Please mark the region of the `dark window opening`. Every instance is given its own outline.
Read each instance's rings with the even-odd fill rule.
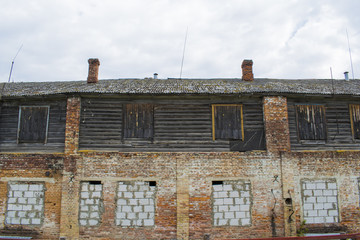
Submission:
[[[297,105],[296,108],[297,124],[298,134],[299,140],[326,140],[326,127],[325,110],[324,106],[320,105]]]
[[[156,184],[156,181],[149,181],[149,186],[154,186],[155,188]]]
[[[89,181],[89,184],[92,185],[101,185],[101,181]]]
[[[212,181],[212,185],[223,185],[223,181]]]
[[[46,143],[47,139],[48,124],[49,112],[49,107],[45,106],[21,106],[19,112],[18,135],[18,143]]]
[[[236,140],[244,140],[243,120],[242,117],[242,104],[212,104],[213,124],[213,140],[217,139]]]
[[[349,107],[350,111],[351,127],[354,140],[355,139],[360,139],[360,105],[349,104],[351,105]]]
[[[153,104],[125,104],[124,129],[124,138],[153,138]]]

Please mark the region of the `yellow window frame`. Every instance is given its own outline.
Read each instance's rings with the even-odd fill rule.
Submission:
[[[244,141],[244,131],[243,114],[243,104],[212,104],[212,140],[215,141],[215,108],[218,106],[236,106],[240,107],[241,121],[241,138],[242,136],[241,140]]]

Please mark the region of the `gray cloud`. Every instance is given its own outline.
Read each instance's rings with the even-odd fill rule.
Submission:
[[[183,72],[183,77],[198,78],[241,77],[241,63],[243,59],[253,59],[255,77],[281,78],[330,78],[329,68],[332,67],[335,78],[343,78],[343,72],[350,69],[348,50],[345,29],[348,29],[353,56],[355,78],[360,74],[360,37],[359,32],[360,18],[357,13],[360,3],[349,0],[343,1],[277,0],[273,1],[259,0],[252,1],[238,0],[217,1],[213,0],[187,0],[181,1],[159,0],[152,1],[138,0],[115,1],[111,0],[98,1],[90,0],[73,1],[69,0],[56,1],[36,0],[30,1],[16,0],[3,2],[0,12],[0,81],[4,83],[8,79],[11,61],[22,43],[23,47],[16,59],[13,74],[13,81],[35,81],[74,80],[87,79],[87,58],[98,57],[101,61],[100,78],[137,78],[150,77],[154,72],[158,72],[160,78],[179,77],[182,53],[186,28],[189,28]]]

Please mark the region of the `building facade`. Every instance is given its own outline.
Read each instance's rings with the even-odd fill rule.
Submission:
[[[88,81],[1,84],[0,141],[0,236],[30,236],[37,239],[211,239],[295,236],[300,231],[319,233],[360,233],[359,191],[360,187],[360,80],[304,80],[254,79],[251,60],[243,60],[243,77],[236,79],[136,79],[98,80],[99,60],[90,58]]]

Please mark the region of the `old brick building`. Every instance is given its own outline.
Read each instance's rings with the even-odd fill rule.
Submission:
[[[140,79],[98,80],[99,60],[90,58],[88,80],[69,82],[1,83],[0,147],[0,236],[31,236],[35,238],[54,239],[207,239],[293,236],[301,227],[316,233],[360,232],[359,193],[360,171],[360,80],[286,80],[253,78],[252,61],[243,61],[243,77],[236,79]]]

